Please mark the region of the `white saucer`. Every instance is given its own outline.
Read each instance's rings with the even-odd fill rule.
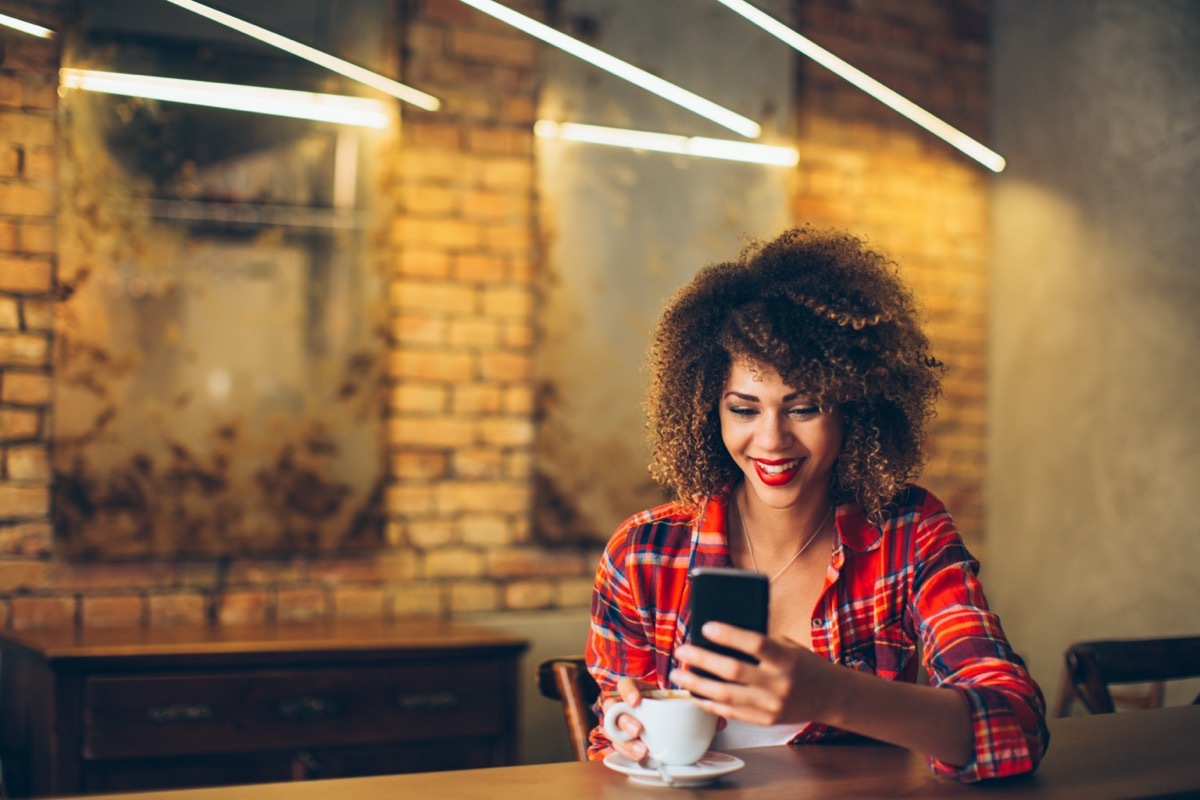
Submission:
[[[701,786],[712,782],[722,776],[742,769],[745,765],[741,759],[726,754],[710,751],[699,761],[692,765],[672,766],[666,768],[674,782],[668,785],[663,781],[657,769],[649,768],[613,751],[602,762],[611,769],[628,775],[631,781],[641,784],[655,786],[670,786],[686,788]]]

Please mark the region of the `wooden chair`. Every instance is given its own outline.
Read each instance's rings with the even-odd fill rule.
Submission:
[[[588,672],[583,656],[549,658],[539,662],[537,670],[537,683],[539,691],[543,696],[561,702],[573,754],[577,761],[586,761],[590,732],[597,724],[597,718],[592,708],[600,694],[599,688]]]
[[[1064,671],[1057,712],[1059,717],[1068,715],[1072,699],[1077,698],[1090,713],[1113,713],[1116,707],[1114,700],[1140,708],[1153,708],[1162,706],[1164,681],[1200,677],[1200,636],[1151,639],[1137,639],[1077,642],[1066,649]],[[1150,684],[1149,692],[1139,697],[1111,692],[1110,685],[1145,683]],[[1200,696],[1193,702],[1200,703]]]

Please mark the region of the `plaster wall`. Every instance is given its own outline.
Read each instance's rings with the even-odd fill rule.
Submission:
[[[1193,505],[1200,478],[1200,226],[1200,5],[1189,1],[1080,0],[1070,3],[999,0],[993,6],[994,143],[1010,165],[994,182],[989,404],[988,549],[985,584],[1011,638],[1052,701],[1066,644],[1083,639],[1200,633],[1200,544]],[[1188,685],[1169,690],[1168,703],[1194,696],[1200,686]]]

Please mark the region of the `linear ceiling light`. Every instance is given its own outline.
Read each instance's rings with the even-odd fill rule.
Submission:
[[[761,132],[760,126],[752,120],[725,108],[544,24],[491,0],[460,0],[467,4],[541,40],[725,127],[749,138],[757,138]]]
[[[400,100],[430,111],[437,111],[441,104],[437,98],[379,74],[220,11],[193,0],[166,0],[171,3],[188,10],[280,49],[383,92]]]
[[[55,34],[53,30],[22,20],[4,14],[0,14],[0,25],[6,26],[40,38],[53,38]]]
[[[62,87],[212,107],[352,125],[381,128],[389,124],[388,106],[382,102],[372,99],[231,84],[215,83],[150,76],[76,69],[61,69],[60,76]]]
[[[573,123],[560,123],[549,120],[539,120],[534,127],[535,135],[544,138],[550,138],[699,157],[705,157],[781,166],[794,166],[800,161],[796,149],[737,141],[657,133]]]
[[[743,0],[716,0],[859,88],[949,143],[995,172],[1001,172],[1005,166],[1004,158],[969,136],[913,103],[899,94]]]

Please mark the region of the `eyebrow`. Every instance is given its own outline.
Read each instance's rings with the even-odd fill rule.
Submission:
[[[725,399],[731,396],[750,402],[760,402],[760,397],[753,395],[730,390],[724,396]],[[805,393],[801,392],[792,392],[781,399],[786,403],[803,397]]]

